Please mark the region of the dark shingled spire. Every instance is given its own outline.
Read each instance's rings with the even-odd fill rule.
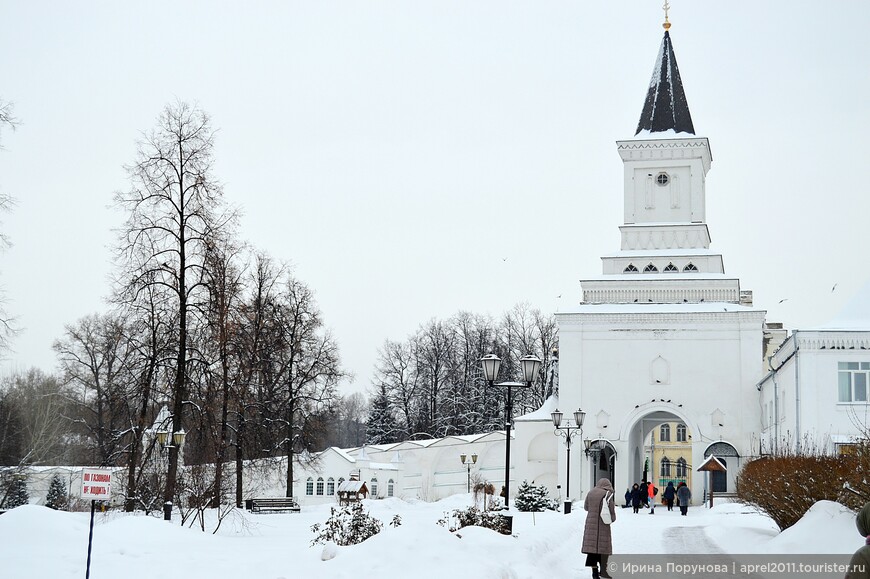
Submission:
[[[672,130],[677,133],[682,132],[694,134],[694,129],[669,34],[666,29],[651,80],[643,109],[635,135],[644,130],[654,133]]]

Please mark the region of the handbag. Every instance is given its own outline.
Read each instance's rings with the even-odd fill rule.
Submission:
[[[613,495],[608,490],[602,502],[600,513],[600,517],[604,524],[609,525],[613,522],[608,504]]]

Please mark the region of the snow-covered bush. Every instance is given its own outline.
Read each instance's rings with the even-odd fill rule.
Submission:
[[[538,486],[531,484],[524,480],[518,489],[515,501],[515,505],[518,510],[522,512],[541,512],[547,510],[557,510],[559,504],[549,498],[549,490],[544,486]]]
[[[449,531],[454,532],[464,527],[471,526],[479,526],[491,529],[500,533],[507,534],[508,527],[506,518],[500,514],[491,511],[487,512],[480,511],[477,507],[473,506],[466,509],[456,509],[450,513],[445,513],[444,517],[438,520],[437,524],[447,527]]]
[[[312,525],[311,529],[315,536],[311,544],[324,544],[330,542],[343,546],[358,544],[380,532],[382,528],[382,522],[365,512],[361,503],[356,504],[338,509],[333,506],[330,517],[323,525],[319,524]]]
[[[51,479],[49,488],[46,497],[45,506],[57,510],[68,510],[69,502],[69,497],[66,486],[59,474],[55,474]]]
[[[798,455],[789,450],[754,460],[745,464],[738,475],[737,496],[739,500],[757,508],[769,516],[783,530],[797,523],[812,505],[821,500],[838,501],[842,494],[843,484],[856,472],[856,460],[852,457],[843,457],[826,455],[813,451]]]

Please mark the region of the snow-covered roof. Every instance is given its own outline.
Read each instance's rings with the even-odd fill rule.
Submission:
[[[715,456],[711,455],[696,469],[700,472],[707,471],[725,471],[728,469]]]
[[[830,321],[820,327],[812,329],[825,330],[870,330],[870,280],[868,280],[860,290],[851,298],[837,315]]]
[[[364,481],[350,480],[341,482],[338,486],[338,492],[354,492],[359,493],[365,488],[367,492],[367,488]]]
[[[666,30],[656,60],[647,95],[636,131],[636,135],[644,131],[659,133],[670,131],[694,135],[694,129],[668,30]]]
[[[332,451],[336,453],[347,461],[353,463],[357,460],[349,454],[344,450],[337,447],[330,447],[323,452]]]
[[[554,394],[546,399],[540,408],[530,413],[514,418],[514,422],[525,422],[540,421],[551,422],[552,418],[551,413],[558,407],[558,395]]]

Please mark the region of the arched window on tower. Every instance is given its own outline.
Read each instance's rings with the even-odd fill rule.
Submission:
[[[674,273],[679,272],[678,268],[671,263],[670,263],[664,268],[663,272]]]
[[[676,442],[687,442],[687,430],[685,424],[678,424],[676,428]]]
[[[660,428],[660,441],[665,442],[670,442],[670,424],[663,424]]]
[[[669,478],[671,475],[671,462],[667,457],[663,457],[661,461],[660,470],[660,477],[665,478]]]
[[[654,264],[650,263],[644,268],[643,272],[646,273],[658,273],[658,269]]]
[[[630,264],[624,269],[624,273],[637,273],[638,271],[637,267],[632,264]]]
[[[685,458],[679,457],[676,462],[676,477],[684,479],[687,477],[687,464]]]
[[[690,261],[683,269],[684,272],[698,272],[698,268],[692,263]]]

